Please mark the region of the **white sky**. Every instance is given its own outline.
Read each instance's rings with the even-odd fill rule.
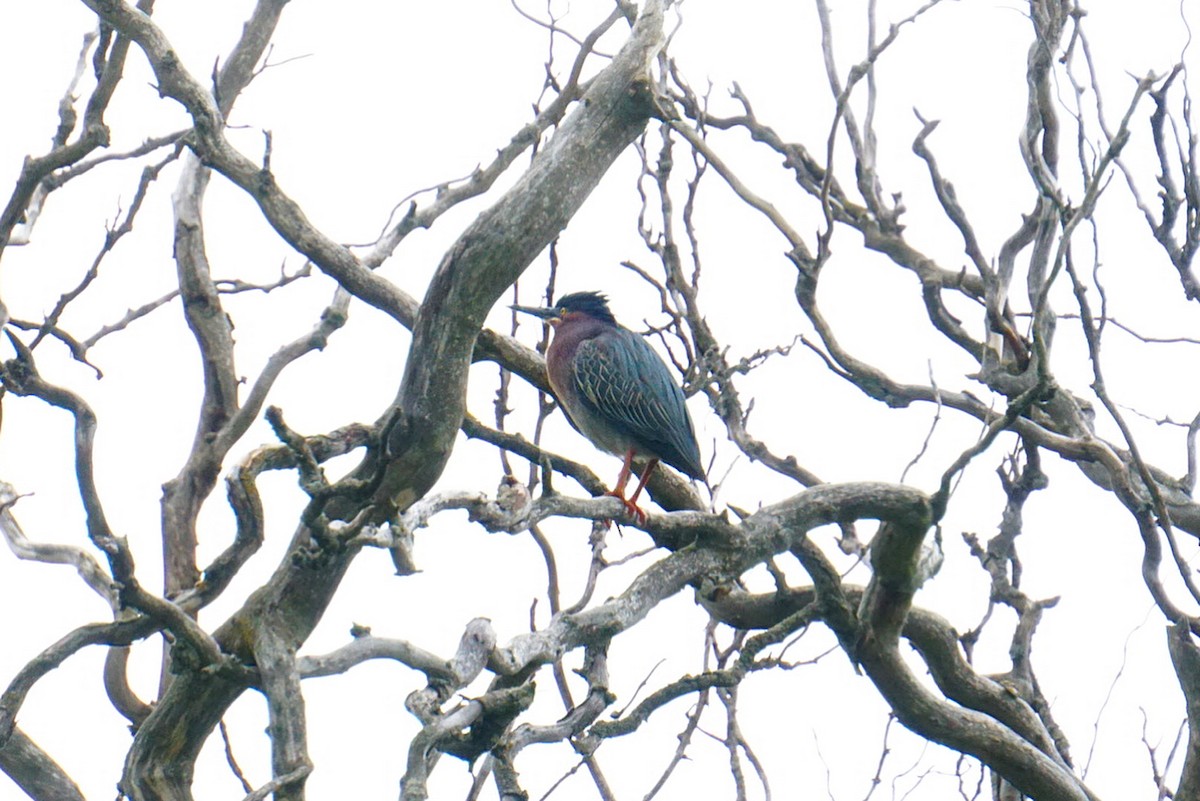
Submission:
[[[262,129],[273,131],[273,171],[313,221],[340,242],[374,240],[396,202],[414,190],[469,173],[526,122],[541,84],[547,37],[503,2],[384,4],[358,1],[338,4],[292,3],[275,39],[275,62],[237,101],[231,138],[252,157],[262,152]],[[1022,553],[1030,596],[1063,595],[1035,640],[1037,673],[1082,764],[1098,709],[1125,657],[1129,665],[1104,714],[1089,785],[1108,798],[1150,797],[1139,707],[1146,708],[1149,739],[1168,748],[1181,714],[1161,627],[1138,576],[1140,545],[1125,512],[1071,469],[1052,464],[1053,490],[1030,500]],[[1024,111],[1023,67],[1029,26],[1018,3],[948,2],[908,30],[880,62],[881,174],[887,191],[904,191],[911,240],[950,267],[964,261],[953,229],[928,211],[932,195],[910,142],[920,127],[911,110],[943,121],[930,143],[974,219],[986,254],[993,254],[1032,202],[1015,141]],[[174,304],[94,349],[103,381],[50,346],[38,350],[47,377],[82,391],[99,413],[100,488],[114,527],[130,538],[145,583],[156,582],[160,485],[176,473],[193,436],[197,381],[194,346]],[[545,579],[529,538],[488,536],[456,517],[418,535],[421,575],[397,580],[384,553],[363,553],[305,652],[320,653],[344,643],[352,621],[449,656],[469,618],[486,614],[504,641],[526,630],[530,601]],[[696,89],[711,79],[714,108],[732,110],[727,88],[738,80],[762,120],[819,154],[832,106],[819,61],[817,16],[807,3],[688,0],[672,51]],[[866,795],[884,724],[877,694],[837,653],[818,666],[749,681],[742,690],[746,734],[770,770],[777,799],[826,793],[840,800]],[[925,437],[933,410],[887,411],[827,375],[811,353],[801,348],[740,384],[756,405],[751,428],[828,480],[896,479]],[[380,663],[306,685],[314,771],[310,797],[394,798],[412,722],[401,705],[420,677]],[[709,321],[739,356],[808,331],[795,307],[784,242],[710,176],[699,212]],[[914,285],[841,233],[821,287],[847,347],[904,379],[969,389],[968,366],[913,324]],[[6,3],[0,12],[0,99],[6,114],[0,141],[0,186],[10,187],[26,154],[42,154],[56,123],[55,110],[91,21],[82,3]],[[292,426],[307,433],[374,418],[394,394],[408,338],[381,315],[356,303],[350,323],[323,352],[294,365],[274,392]],[[119,164],[53,195],[30,247],[5,252],[0,292],[14,317],[38,320],[89,265],[110,222],[128,206],[140,167]],[[92,648],[37,685],[21,712],[19,724],[70,771],[90,798],[110,798],[130,738],[100,688],[101,650]],[[28,494],[15,510],[30,538],[84,544],[79,499],[60,479],[71,463],[68,418],[31,400],[7,397],[0,441],[0,477]],[[636,329],[657,301],[616,265],[625,258],[652,267],[634,232],[636,161],[630,151],[572,224],[559,246],[562,289],[607,289],[619,318]],[[73,625],[105,618],[107,610],[66,568],[20,562],[0,551],[0,608],[7,609],[0,681]],[[72,307],[63,324],[81,336],[171,289],[170,167],[152,191],[132,233],[107,260],[90,301]],[[1091,3],[1087,18],[1111,120],[1123,111],[1137,74],[1168,71],[1187,39],[1177,3]],[[1196,334],[1171,271],[1126,203],[1127,221],[1102,243],[1114,307],[1160,336]],[[961,543],[961,530],[989,536],[999,519],[994,451],[972,468],[945,524],[948,566],[916,601],[969,629],[984,609],[986,584]],[[251,203],[214,177],[205,206],[209,256],[217,276],[266,282],[303,261],[273,238]],[[317,277],[271,296],[230,297],[241,371],[252,378],[276,346],[311,328],[332,287]],[[1119,400],[1153,416],[1191,419],[1197,398],[1191,350],[1165,347],[1118,361],[1127,341],[1112,336],[1110,377]],[[235,40],[251,4],[160,2],[154,14],[193,73],[204,77]],[[703,620],[689,597],[681,595],[613,645],[614,670],[634,648],[657,654],[666,635],[677,635],[651,683],[698,668]],[[605,745],[600,757],[622,798],[640,797],[672,751],[688,703],[677,703],[637,736]],[[179,108],[156,97],[144,60],[134,52],[108,118],[117,150],[187,124]],[[300,497],[293,475],[266,476],[268,542],[202,623],[217,625],[273,567],[290,535]],[[485,197],[450,213],[432,231],[413,233],[382,272],[417,297],[446,245],[489,200]],[[776,162],[729,139],[713,141],[806,233],[820,224]],[[268,779],[263,703],[250,692],[230,711],[238,757],[254,783]],[[797,490],[743,460],[731,473],[724,500],[751,509]],[[932,491],[945,464],[975,435],[973,426],[948,418],[909,481]],[[702,737],[665,798],[695,798],[697,780],[715,797],[732,796],[702,765],[725,760],[720,746]],[[494,454],[467,443],[439,486],[492,490],[498,473]],[[568,599],[583,576],[586,531],[577,525],[553,530]],[[1154,463],[1182,474],[1185,455],[1178,431],[1140,424],[1139,435]],[[832,0],[844,69],[860,56],[862,2]],[[919,765],[894,785],[897,798],[929,767],[951,764],[894,731],[894,766]],[[198,772],[197,799],[239,797],[218,749],[207,750]],[[559,449],[610,479],[618,466],[557,422],[551,428]],[[201,562],[223,548],[232,528],[219,491],[205,518]],[[981,672],[1006,670],[1007,612],[979,653]],[[693,401],[705,455],[719,439],[718,474],[734,459],[714,421]],[[433,797],[464,797],[466,771],[447,763],[434,773]],[[622,706],[654,660],[633,656],[613,682]],[[607,2],[572,2],[568,28],[582,34],[608,11]],[[157,647],[137,651],[135,684],[149,698],[157,672]],[[489,418],[494,367],[477,368],[473,409]],[[621,591],[640,563],[606,573],[598,598]],[[536,795],[554,778],[538,777],[538,748],[518,763]],[[929,776],[919,797],[949,797],[955,780]],[[613,557],[646,545],[637,532],[612,537]],[[1086,364],[1066,361],[1055,368],[1082,390]],[[544,261],[529,270],[525,298],[540,293]],[[558,797],[589,797],[581,772]],[[562,710],[540,701],[532,719],[552,721]],[[272,439],[259,425],[237,453]],[[801,652],[812,655],[830,638],[819,632]],[[18,792],[0,777],[0,800]]]

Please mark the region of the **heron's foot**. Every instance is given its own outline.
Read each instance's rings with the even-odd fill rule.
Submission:
[[[625,498],[623,494],[617,491],[610,491],[605,493],[606,495],[618,498],[625,507],[628,514],[636,519],[638,525],[644,525],[647,521],[647,513],[643,510],[632,500]]]

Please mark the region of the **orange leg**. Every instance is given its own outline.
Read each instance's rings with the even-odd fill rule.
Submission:
[[[645,486],[651,474],[657,465],[659,460],[656,458],[650,460],[643,471],[636,489],[628,501],[635,504]]]
[[[642,492],[651,473],[658,463],[658,459],[651,459],[642,473],[637,486],[632,496],[626,500],[624,493],[629,479],[632,474],[632,462],[635,452],[631,449],[626,452],[621,470],[619,474],[615,488],[606,494],[619,498],[624,504],[629,513],[635,516],[640,523],[644,523],[647,517],[645,512],[637,506],[636,501]]]
[[[624,500],[624,492],[630,476],[632,472],[632,462],[634,455],[634,451],[630,448],[625,454],[622,467],[613,490],[607,494]]]

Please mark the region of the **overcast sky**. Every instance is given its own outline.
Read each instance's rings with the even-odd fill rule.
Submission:
[[[242,96],[231,119],[233,142],[256,159],[270,130],[274,174],[316,224],[340,242],[366,243],[378,236],[395,204],[410,193],[471,172],[528,121],[544,75],[548,36],[503,2],[375,3],[290,3],[267,69]],[[1040,628],[1036,668],[1081,761],[1086,757],[1097,709],[1120,669],[1162,688],[1157,695],[1136,694],[1132,678],[1116,685],[1088,783],[1108,798],[1148,797],[1139,705],[1146,708],[1151,739],[1170,743],[1180,718],[1178,692],[1166,661],[1162,625],[1136,575],[1141,546],[1125,513],[1071,470],[1057,470],[1053,479],[1078,488],[1082,506],[1069,515],[1030,502],[1029,523],[1061,534],[1023,542],[1030,596],[1064,595]],[[943,120],[930,143],[975,218],[985,252],[993,254],[1032,202],[1016,143],[1025,105],[1024,65],[1029,26],[1021,3],[947,2],[908,29],[880,63],[881,173],[912,209],[912,239],[948,265],[961,264],[961,244],[944,222],[921,225],[931,200],[922,166],[910,149],[921,116]],[[146,584],[157,582],[159,495],[191,444],[198,377],[193,345],[173,304],[93,352],[104,378],[46,348],[53,379],[83,392],[99,413],[100,486],[115,528],[130,538]],[[527,538],[488,536],[457,521],[418,540],[424,574],[397,580],[385,553],[364,553],[305,651],[316,654],[344,643],[353,621],[449,655],[470,617],[487,614],[504,641],[526,629],[537,559]],[[765,122],[820,153],[832,106],[821,65],[816,14],[806,2],[687,0],[672,51],[695,88],[711,83],[715,110],[733,111],[727,92],[736,79]],[[818,665],[746,685],[741,703],[770,710],[747,720],[747,735],[769,765],[777,798],[822,796],[826,780],[838,800],[863,797],[878,754],[885,707],[838,653]],[[815,356],[800,350],[745,385],[759,429],[827,480],[895,480],[924,440],[933,409],[862,417],[874,404],[828,376]],[[350,675],[306,684],[314,771],[310,797],[393,798],[411,723],[401,704],[420,677],[391,665],[365,665]],[[799,327],[783,240],[709,177],[712,197],[702,214],[709,319],[735,350],[789,343]],[[0,93],[5,111],[0,143],[0,186],[10,187],[26,154],[43,154],[56,125],[56,108],[93,20],[81,3],[47,0],[0,9]],[[0,293],[14,318],[38,320],[81,275],[132,198],[141,164],[104,168],[52,198],[28,248],[9,248],[0,267]],[[395,394],[407,340],[382,316],[356,303],[352,322],[323,353],[306,358],[277,387],[291,425],[308,433],[375,418]],[[91,799],[109,798],[130,739],[100,691],[101,650],[92,648],[40,683],[21,710],[20,725],[64,764]],[[652,264],[634,230],[636,158],[628,153],[561,240],[560,288],[608,290],[618,316],[635,329],[654,314],[658,301],[617,264],[626,259]],[[30,538],[83,545],[82,511],[69,482],[70,432],[63,414],[9,396],[0,433],[0,478],[29,493],[15,510]],[[928,352],[891,300],[912,287],[865,258],[860,266],[830,270],[831,315],[863,320],[844,343],[893,369],[897,378],[967,387],[963,363]],[[63,567],[22,563],[0,551],[0,604],[8,610],[0,659],[0,681],[72,626],[106,618],[107,608]],[[1170,70],[1188,38],[1177,2],[1091,3],[1088,22],[1110,119],[1123,112],[1137,75]],[[72,309],[64,324],[84,336],[172,287],[170,194],[176,173],[170,167],[148,197],[135,232],[108,258],[91,302]],[[265,282],[304,263],[272,236],[252,203],[215,177],[205,205],[210,260],[219,277]],[[240,370],[252,377],[279,343],[310,329],[333,288],[319,276],[275,296],[231,297]],[[236,39],[251,2],[187,3],[160,0],[153,14],[195,76],[206,77]],[[952,576],[936,579],[917,599],[964,629],[977,623],[986,602],[958,532],[993,533],[1000,507],[982,514],[965,503],[946,519],[949,566],[965,574],[971,595]],[[159,99],[144,60],[135,52],[108,116],[115,150],[187,125],[180,107]],[[639,797],[672,750],[687,705],[678,705],[647,734],[606,745],[604,759],[623,798]],[[212,627],[233,610],[282,555],[300,498],[291,475],[263,479],[278,512],[268,512],[268,542],[249,571],[201,619]],[[418,298],[447,244],[491,198],[463,205],[431,231],[412,235],[382,272]],[[1153,376],[1181,361],[1172,350],[1157,363],[1133,362],[1118,369],[1124,401],[1152,415],[1191,419],[1196,395],[1159,396]],[[807,235],[820,224],[773,159],[734,150],[730,155]],[[721,444],[716,465],[733,469],[721,500],[751,508],[790,495],[796,487],[738,460]],[[614,645],[613,664],[629,649],[655,651],[670,631],[704,626],[690,596],[680,596]],[[254,783],[268,779],[262,699],[249,693],[231,711],[239,757]],[[466,444],[439,486],[491,491],[499,471],[493,453]],[[946,420],[943,438],[908,480],[929,490],[971,427]],[[831,0],[846,67],[861,56],[863,2]],[[197,798],[234,798],[239,791],[216,747],[202,757]],[[1139,217],[1127,215],[1131,228],[1105,243],[1112,264],[1136,263],[1151,245]],[[558,422],[551,428],[563,451],[610,479],[618,466]],[[936,758],[936,748],[896,734],[894,764],[919,766],[897,784],[899,797]],[[1178,434],[1142,426],[1153,460],[1180,474],[1186,468]],[[205,513],[202,563],[227,543],[229,516],[219,496]],[[1160,336],[1197,333],[1181,304],[1140,312]],[[702,643],[693,633],[666,652],[659,678],[696,670]],[[606,2],[575,0],[564,25],[582,35],[608,11]],[[1162,263],[1131,281],[1121,300],[1134,312],[1137,293],[1176,281]],[[159,653],[149,645],[136,652],[135,680],[144,698],[153,695]],[[993,458],[969,475],[961,491],[995,499]],[[980,647],[981,671],[1007,669],[1005,631]],[[432,791],[463,797],[467,772],[455,765],[436,772]],[[563,548],[565,597],[577,590],[586,554]],[[723,434],[693,399],[706,458]],[[486,415],[494,381],[486,366],[476,374],[474,408]],[[619,591],[639,567],[609,571],[598,598]],[[924,798],[948,797],[955,781],[929,776]],[[635,532],[613,542],[614,556],[646,545]],[[614,676],[624,703],[644,674]],[[697,797],[686,767],[670,798]],[[545,262],[532,267],[524,293],[537,296]],[[234,456],[273,438],[259,425]],[[720,745],[698,741],[697,754],[722,761]],[[562,797],[587,797],[581,775]],[[574,53],[560,40],[560,72]],[[555,535],[585,539],[578,524]],[[1103,641],[1081,662],[1080,644]],[[832,641],[820,633],[804,654]],[[0,799],[17,791],[0,777]],[[560,709],[534,707],[549,721]],[[861,246],[846,236],[841,253]]]

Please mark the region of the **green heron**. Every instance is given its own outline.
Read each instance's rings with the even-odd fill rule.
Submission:
[[[570,424],[600,449],[624,458],[615,488],[609,494],[621,499],[630,513],[644,521],[646,515],[635,503],[659,460],[695,479],[704,480],[705,473],[684,395],[663,361],[642,337],[616,323],[605,296],[596,292],[576,292],[560,297],[552,307],[511,306],[514,310],[540,317],[556,329],[546,355],[548,380]],[[626,500],[624,493],[635,456],[648,460],[633,495]]]

